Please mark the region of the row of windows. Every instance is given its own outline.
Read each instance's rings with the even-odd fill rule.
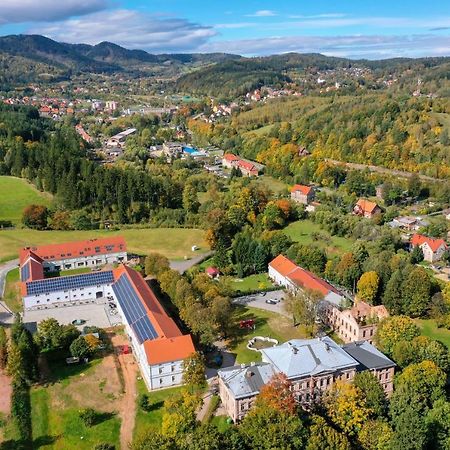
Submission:
[[[172,376],[171,379],[172,383],[175,382],[175,376]],[[160,385],[163,384],[163,380],[161,377],[159,380]]]

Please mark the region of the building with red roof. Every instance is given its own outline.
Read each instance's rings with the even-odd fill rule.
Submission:
[[[315,192],[313,187],[299,184],[295,184],[291,189],[291,199],[296,202],[303,204],[308,205],[314,201],[315,196]]]
[[[269,276],[276,284],[283,286],[292,291],[300,290],[308,290],[317,292],[325,300],[336,305],[340,305],[344,297],[338,290],[327,282],[313,273],[297,265],[283,255],[279,255],[273,260],[269,264],[268,270]]]
[[[193,353],[195,349],[190,335],[183,335],[174,321],[166,312],[149,286],[140,273],[122,264],[117,269],[96,271],[69,276],[45,278],[45,265],[61,257],[63,251],[82,258],[110,253],[100,253],[111,246],[116,250],[126,246],[123,238],[113,238],[113,240],[94,240],[47,246],[22,249],[20,257],[21,289],[25,309],[47,309],[65,307],[81,304],[117,302],[117,308],[122,319],[144,379],[149,389],[182,385],[183,361]],[[100,252],[95,251],[98,245]]]
[[[239,168],[243,175],[244,176],[258,176],[263,167],[262,165],[239,157],[231,153],[228,153],[223,156],[222,163],[224,167],[230,168]]]
[[[127,260],[126,245],[124,238],[119,236],[113,236],[111,237],[85,240],[60,244],[53,244],[38,246],[25,247],[20,250],[19,257],[21,265],[30,251],[43,260],[44,271],[54,271],[69,270],[84,267],[94,267],[110,263],[119,263]]]
[[[381,213],[382,212],[381,208],[376,203],[363,198],[359,199],[355,206],[353,210],[353,214],[361,216],[367,218],[373,218],[375,214]]]
[[[440,260],[445,252],[448,248],[446,242],[442,239],[437,239],[428,237],[424,235],[418,234],[413,234],[410,244],[412,249],[417,246],[421,248],[424,256],[424,260],[431,262],[434,262]]]

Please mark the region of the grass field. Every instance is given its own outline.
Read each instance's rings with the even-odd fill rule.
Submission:
[[[230,340],[229,348],[231,352],[236,354],[236,363],[248,363],[261,361],[261,354],[246,348],[249,339],[256,336],[270,337],[276,339],[281,343],[294,338],[306,338],[306,333],[302,327],[293,327],[292,320],[279,314],[255,308],[240,306],[235,306],[233,321],[237,324],[234,334]],[[239,329],[238,326],[239,320],[255,319],[256,330]]]
[[[274,178],[266,175],[263,175],[257,179],[257,182],[265,186],[274,193],[277,194],[289,188],[289,186],[285,183]]]
[[[145,255],[151,252],[159,252],[171,259],[182,259],[185,255],[190,256],[204,252],[208,250],[204,237],[204,231],[196,229],[172,228],[158,228],[156,229],[128,229],[116,231],[95,230],[89,231],[39,231],[27,229],[5,230],[0,230],[0,262],[16,258],[20,248],[25,246],[42,245],[52,243],[61,243],[71,241],[119,235],[125,238],[129,252]],[[201,249],[195,252],[190,251],[193,245],[197,245]]]
[[[303,244],[311,244],[313,243],[323,248],[332,253],[344,253],[349,251],[353,243],[351,239],[336,236],[332,236],[327,232],[319,227],[321,226],[309,220],[301,220],[292,223],[285,228],[284,231],[293,241]],[[321,239],[316,241],[313,236],[314,233],[320,233]]]
[[[149,429],[157,429],[161,426],[162,420],[162,411],[164,400],[179,393],[184,388],[180,387],[165,389],[149,392],[148,391],[143,380],[142,379],[137,381],[138,398],[136,399],[137,403],[141,395],[146,394],[149,396],[149,401],[152,406],[152,410],[148,412],[143,411],[139,406],[139,402],[137,405],[136,409],[137,411],[135,424],[134,435],[138,436]]]
[[[273,285],[267,274],[263,273],[264,274],[256,274],[246,277],[241,280],[237,279],[232,279],[230,283],[231,288],[235,291],[239,291],[243,293],[259,290],[264,290],[272,287]]]
[[[0,176],[0,220],[5,220],[10,221],[16,224],[20,222],[24,208],[31,204],[39,204],[48,206],[51,202],[51,195],[46,193],[41,193],[32,185],[23,179],[7,176]]]
[[[422,334],[432,339],[438,340],[445,344],[450,350],[450,330],[443,328],[438,328],[434,320],[428,319],[430,320],[419,320],[419,318],[416,322],[420,328]]]
[[[19,268],[11,270],[6,277],[5,292],[3,300],[7,305],[10,310],[14,312],[18,312],[22,311],[22,302],[20,290],[18,283],[19,281]]]
[[[102,442],[114,444],[119,449],[120,419],[116,416],[116,410],[121,394],[121,387],[117,372],[114,368],[113,357],[110,355],[104,358],[91,361],[88,365],[78,366],[67,366],[60,363],[50,365],[50,375],[51,383],[45,386],[32,387],[31,393],[33,436],[33,448],[48,450],[92,450],[94,446]],[[96,424],[87,428],[79,417],[79,409],[92,407],[101,414]]]

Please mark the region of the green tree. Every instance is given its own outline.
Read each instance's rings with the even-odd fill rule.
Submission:
[[[403,272],[398,268],[392,275],[387,283],[385,291],[383,297],[383,303],[391,314],[400,314],[404,313],[404,304],[406,300],[402,287],[404,279]]]
[[[364,450],[392,450],[393,430],[387,421],[377,419],[379,420],[370,420],[364,423],[358,435],[358,441]]]
[[[96,424],[97,420],[98,420],[99,414],[97,411],[92,408],[87,408],[79,411],[79,416],[80,418],[87,427],[91,427]]]
[[[7,374],[13,378],[13,380],[17,380],[18,382],[25,381],[25,373],[24,362],[22,354],[18,346],[14,341],[10,341],[8,351]]]
[[[156,253],[150,253],[145,259],[145,272],[147,276],[151,276],[158,277],[164,272],[170,269],[170,264],[168,258],[163,255]]]
[[[312,416],[312,422],[309,428],[309,436],[306,448],[306,450],[351,450],[351,446],[347,437],[328,424],[323,417],[316,415]]]
[[[183,207],[187,212],[197,213],[199,208],[200,204],[198,200],[197,189],[191,184],[189,183],[185,185],[183,192]]]
[[[84,337],[85,336],[78,336],[70,345],[70,352],[73,357],[84,358],[89,357],[92,353],[91,348],[88,343]]]
[[[304,325],[308,332],[313,335],[315,323],[318,316],[320,302],[323,298],[323,294],[321,292],[307,289],[300,289],[295,292],[288,292],[285,299],[284,305],[287,311],[292,315],[294,326]]]
[[[381,321],[379,325],[375,336],[375,340],[380,350],[389,355],[392,355],[394,347],[399,341],[410,341],[420,334],[420,330],[419,329],[412,319],[406,316],[391,316]]]
[[[294,416],[264,404],[251,409],[242,422],[239,427],[239,432],[247,446],[252,449],[265,450],[281,449],[286,450],[295,450],[303,448],[305,444],[306,433],[302,423],[298,416]]]
[[[377,273],[373,271],[363,273],[359,280],[357,284],[357,290],[358,298],[365,301],[370,304],[374,304],[377,297],[379,286],[379,277]]]
[[[371,411],[373,416],[378,417],[383,417],[386,413],[387,403],[385,394],[383,389],[377,378],[369,371],[364,371],[356,374],[354,380],[354,384],[360,391],[362,398],[364,398],[366,405]]]
[[[5,330],[3,326],[0,326],[0,369],[5,369],[7,364],[8,354],[8,339]]]
[[[404,295],[407,300],[405,303],[405,312],[412,317],[420,317],[425,313],[430,303],[431,297],[431,281],[427,272],[421,267],[415,267],[408,275],[403,284]]]
[[[410,256],[410,260],[411,264],[417,264],[424,260],[424,255],[422,250],[417,244],[413,249]]]
[[[31,333],[25,328],[22,332],[17,345],[20,351],[22,356],[23,366],[23,378],[29,382],[36,381],[38,378],[38,363],[37,359],[38,355],[38,351],[32,337]]]
[[[433,404],[433,408],[429,411],[425,419],[429,432],[429,436],[431,443],[433,449],[440,450],[448,450],[450,447],[450,402],[443,399],[440,399]]]
[[[206,382],[205,377],[205,360],[203,355],[199,352],[195,352],[183,361],[183,383],[188,386],[192,388],[196,388],[205,386]]]

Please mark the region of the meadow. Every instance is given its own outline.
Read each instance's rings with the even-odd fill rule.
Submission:
[[[51,203],[52,197],[50,194],[40,192],[31,184],[24,179],[7,176],[0,176],[0,221],[10,221],[14,224],[20,223],[23,211],[25,207],[31,204],[39,204],[47,206]]]
[[[26,229],[0,230],[0,262],[17,258],[19,249],[26,246],[33,246],[56,243],[120,235],[124,237],[127,243],[128,252],[143,255],[153,252],[161,253],[171,259],[182,259],[186,256],[190,257],[208,250],[204,237],[204,231],[197,229],[175,228],[160,228],[156,229],[127,229],[114,231],[102,230],[76,231],[41,231]],[[190,248],[195,244],[200,249],[194,252]]]

